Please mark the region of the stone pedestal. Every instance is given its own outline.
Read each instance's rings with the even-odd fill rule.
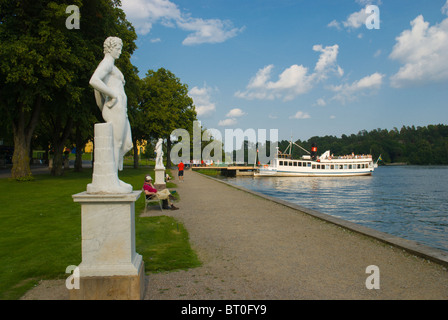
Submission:
[[[100,123],[94,125],[94,159],[95,159],[93,168],[92,183],[87,185],[87,192],[90,194],[113,194],[130,193],[133,189],[131,185],[124,182],[118,179],[117,164],[119,160],[114,158],[114,147],[113,128],[111,123]]]
[[[86,192],[73,195],[74,201],[80,203],[82,207],[82,261],[79,266],[80,288],[70,290],[70,297],[73,301],[77,299],[96,300],[120,300],[143,299],[145,282],[144,281],[144,264],[141,256],[135,252],[135,201],[140,197],[141,191],[135,191],[128,194],[90,194]]]
[[[154,185],[157,190],[162,190],[166,188],[165,175],[165,168],[155,168],[155,181]]]

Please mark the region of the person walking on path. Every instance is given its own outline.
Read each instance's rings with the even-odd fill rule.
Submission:
[[[184,171],[184,165],[182,161],[178,164],[178,175],[179,181],[183,181]]]

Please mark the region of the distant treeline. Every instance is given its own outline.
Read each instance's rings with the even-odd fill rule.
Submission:
[[[380,155],[384,163],[404,163],[418,165],[427,165],[431,164],[436,165],[448,164],[448,125],[438,124],[440,125],[429,125],[426,127],[404,126],[399,130],[395,128],[389,131],[385,129],[377,129],[369,132],[365,130],[361,131],[357,134],[352,134],[348,136],[344,134],[339,138],[334,136],[313,137],[306,141],[297,141],[295,142],[309,151],[313,143],[317,146],[319,155],[328,150],[336,156],[352,154],[371,154],[375,161]],[[280,151],[284,151],[289,146],[289,141],[282,140],[279,144]],[[297,147],[293,147],[293,157],[299,157],[305,153]]]

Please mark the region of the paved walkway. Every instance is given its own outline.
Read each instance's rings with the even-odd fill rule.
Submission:
[[[272,299],[448,299],[448,273],[446,268],[370,238],[323,221],[296,210],[237,189],[188,170],[185,174],[184,182],[176,182],[181,199],[178,203],[179,211],[163,211],[181,221],[189,232],[191,245],[203,263],[203,267],[182,271],[147,275],[146,300],[174,299]],[[368,276],[365,269],[371,265],[379,266],[380,274],[380,290],[368,290],[365,283]],[[40,298],[45,298],[45,292],[53,294],[52,299],[65,299],[64,293],[56,294],[64,284],[47,282],[41,286]],[[150,210],[150,215],[160,215],[160,210]],[[33,299],[31,292],[27,297]]]

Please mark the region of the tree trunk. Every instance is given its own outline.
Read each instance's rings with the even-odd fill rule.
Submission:
[[[17,179],[30,178],[32,175],[30,167],[29,149],[29,145],[26,141],[26,134],[24,130],[14,130],[14,153],[12,159],[13,166],[11,173],[12,178]]]
[[[57,128],[60,126],[56,125],[53,136],[55,137],[53,144],[55,150],[52,170],[51,171],[51,175],[56,176],[62,176],[64,171],[63,164],[63,157],[64,145],[68,137],[72,127],[73,121],[71,117],[67,121],[62,133],[58,132]]]
[[[60,144],[54,146],[54,148],[55,154],[54,152],[53,162],[53,166],[51,171],[51,175],[56,176],[62,176],[64,171],[63,164],[63,152],[64,146]]]
[[[18,105],[18,112],[17,117],[13,122],[14,146],[14,152],[12,161],[13,165],[11,172],[12,179],[31,179],[32,175],[30,167],[30,148],[32,135],[37,124],[41,109],[41,98],[38,97],[35,104],[27,124],[25,123],[26,111],[24,111],[24,106],[21,104]]]
[[[85,146],[86,142],[86,141],[82,139],[82,137],[81,130],[79,125],[77,125],[76,128],[75,140],[76,148],[76,154],[74,167],[74,171],[77,172],[81,172],[82,170],[82,156],[83,152],[82,151]]]
[[[77,143],[76,146],[76,155],[74,167],[74,171],[77,172],[81,172],[82,170],[82,153],[83,155],[82,149],[85,148],[80,146],[82,145]]]

